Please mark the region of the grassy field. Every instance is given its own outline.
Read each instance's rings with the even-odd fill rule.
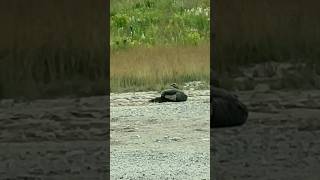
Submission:
[[[137,46],[145,46],[150,47],[161,44],[170,44],[174,43],[179,45],[192,44],[197,44],[200,42],[209,40],[209,20],[209,0],[164,0],[160,1],[154,0],[135,0],[131,1],[111,1],[111,48],[116,49]]]
[[[196,46],[185,46],[163,47],[145,48],[147,47],[139,47],[124,51],[113,52],[111,55],[111,91],[115,92],[151,90],[159,90],[171,83],[175,82],[181,85],[185,82],[196,81],[201,80],[209,83],[210,76],[209,67],[209,44],[207,43]]]
[[[0,98],[15,98],[19,97],[38,98],[47,98],[72,95],[87,96],[92,95],[105,94],[108,81],[106,63],[108,46],[105,42],[107,37],[106,8],[106,1],[102,0],[95,1],[77,0],[75,9],[75,1],[63,1],[49,0],[45,2],[40,0],[28,1],[5,0],[0,2],[0,9],[1,13],[0,20],[4,25],[0,30]]]
[[[113,0],[111,3],[111,35],[110,39],[111,51],[111,81],[110,85],[113,92],[153,90],[158,90],[173,82],[181,83],[192,81],[202,81],[209,82],[210,76],[210,52],[209,42],[210,26],[210,0],[164,0],[160,1],[154,0],[143,0],[117,1]]]
[[[320,52],[320,25],[319,20],[320,16],[320,12],[317,7],[320,5],[320,1],[312,1],[284,0],[280,1],[266,0],[262,2],[254,0],[238,1],[240,0],[216,0],[217,9],[216,38],[217,49],[216,60],[217,64],[216,69],[222,72],[230,71],[240,65],[270,61],[290,61],[288,62],[302,61],[311,64],[319,64]]]

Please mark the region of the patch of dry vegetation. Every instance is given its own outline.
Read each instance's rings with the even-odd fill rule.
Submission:
[[[106,13],[107,1],[90,1],[84,0],[72,1],[50,0],[44,2],[40,0],[28,1],[12,1],[6,0],[0,2],[0,21],[4,22],[0,32],[0,98],[25,97],[34,98],[73,95],[90,95],[105,94],[107,83],[107,70],[106,65],[107,53],[107,45],[106,43],[107,33]]]
[[[251,0],[244,1],[234,0],[217,0],[216,5],[217,22],[216,27],[216,35],[217,55],[216,53],[217,69],[221,72],[225,72],[238,66],[253,63],[257,63],[269,61],[303,61],[309,63],[318,63],[320,56],[320,22],[319,24],[320,13],[319,9],[320,1],[300,1],[284,0],[280,1],[268,0],[263,1]]]
[[[185,82],[194,81],[202,81],[209,82],[210,76],[210,47],[208,43],[195,46],[186,46],[154,47],[151,48],[139,47],[121,51],[113,51],[111,54],[110,71],[111,69],[111,91],[128,91],[151,90],[159,90],[171,83],[174,82],[181,84]]]

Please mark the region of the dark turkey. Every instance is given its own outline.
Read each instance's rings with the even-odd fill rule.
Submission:
[[[225,90],[213,87],[211,90],[210,103],[211,101],[212,110],[210,128],[221,127],[225,127],[236,126],[241,125],[245,123],[248,117],[248,111],[246,106],[238,100],[237,96],[229,93]]]
[[[179,102],[186,101],[188,97],[183,91],[179,89],[177,85],[175,83],[170,85],[172,87],[169,89],[165,90],[161,92],[161,96],[150,100],[150,102],[160,102],[158,103],[165,102]]]

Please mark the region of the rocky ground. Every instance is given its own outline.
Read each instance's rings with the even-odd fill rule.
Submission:
[[[143,180],[158,179],[181,179],[192,180],[197,179],[202,180],[210,178],[210,144],[209,117],[210,113],[209,94],[209,90],[192,90],[186,92],[189,96],[188,101],[177,103],[148,103],[149,99],[159,96],[159,92],[147,92],[116,94],[111,94],[111,179],[139,179]]]
[[[276,90],[268,90],[260,91],[255,90],[237,92],[238,96],[248,107],[250,111],[249,119],[244,126],[239,127],[212,129],[212,177],[216,180],[240,180],[255,179],[282,180],[290,179],[297,180],[301,179],[314,180],[318,179],[320,166],[320,94],[319,90],[292,91]],[[131,94],[111,95],[111,136],[111,177],[117,179],[208,179],[209,158],[208,145],[209,109],[207,92],[198,91],[187,103],[150,104],[144,100],[155,96],[157,92]]]

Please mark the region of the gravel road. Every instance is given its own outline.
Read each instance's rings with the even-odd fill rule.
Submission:
[[[148,180],[153,179],[180,179],[201,180],[210,179],[210,138],[209,121],[210,117],[209,90],[195,90],[186,92],[189,96],[188,101],[184,102],[174,103],[170,102],[166,103],[149,103],[148,100],[160,94],[157,92],[147,92],[116,94],[111,94],[111,156],[110,163],[111,179],[115,180],[118,179],[144,179]]]

